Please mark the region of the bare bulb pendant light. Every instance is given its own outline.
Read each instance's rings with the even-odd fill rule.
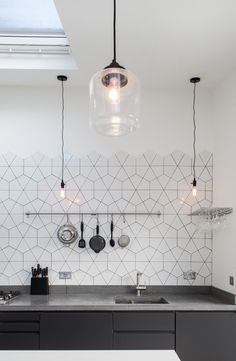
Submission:
[[[116,0],[114,0],[113,27],[113,59],[111,63],[93,76],[90,82],[90,125],[99,133],[103,135],[114,136],[120,136],[131,132],[139,127],[139,82],[136,76],[118,63],[116,56]]]
[[[190,81],[194,85],[193,88],[193,179],[192,186],[193,186],[192,190],[192,194],[195,198],[197,195],[197,189],[196,170],[196,84],[200,82],[200,78],[198,77],[193,77],[195,78],[191,78]]]
[[[61,83],[61,103],[62,107],[61,114],[61,175],[60,194],[61,198],[65,198],[65,191],[64,172],[65,157],[64,154],[64,108],[65,110],[64,103],[64,81],[67,81],[67,77],[63,75],[61,75],[57,76],[57,78]]]

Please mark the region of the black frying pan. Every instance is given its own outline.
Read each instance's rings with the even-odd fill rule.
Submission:
[[[97,224],[96,229],[96,235],[91,238],[89,242],[90,247],[95,253],[99,253],[102,249],[103,250],[106,244],[106,243],[103,237],[99,235],[99,224]]]

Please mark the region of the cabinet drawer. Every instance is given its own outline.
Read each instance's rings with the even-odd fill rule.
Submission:
[[[52,350],[64,349],[65,350],[71,349],[72,350],[98,350],[100,349],[107,350],[112,348],[112,314],[103,312],[58,312],[53,313],[42,313],[40,323],[40,345],[41,349]]]
[[[34,350],[39,349],[39,334],[35,333],[1,333],[0,331],[0,349],[3,350]]]
[[[114,333],[113,343],[114,349],[126,350],[129,349],[148,349],[152,350],[169,349],[175,349],[175,337],[174,333],[147,333],[149,332],[141,333],[129,333],[124,332],[120,333]]]
[[[114,314],[113,321],[113,329],[116,331],[175,331],[175,317],[174,312],[118,312]]]
[[[26,322],[27,321],[35,321],[35,322],[39,321],[39,314],[31,312],[0,312],[0,322],[5,321],[10,321],[8,322],[16,321],[14,322],[22,321]]]
[[[0,322],[0,332],[39,332],[39,322]]]

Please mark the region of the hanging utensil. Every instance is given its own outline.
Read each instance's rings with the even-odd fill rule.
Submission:
[[[59,228],[57,232],[58,239],[65,245],[69,245],[74,242],[75,242],[78,237],[78,232],[75,226],[74,226],[70,223],[68,215],[67,216],[67,223],[60,227]]]
[[[105,239],[101,236],[99,234],[99,225],[98,218],[97,218],[96,235],[91,238],[89,242],[90,247],[95,253],[99,253],[102,249],[103,250],[106,244]]]
[[[118,245],[123,248],[128,246],[130,242],[130,237],[126,235],[121,235],[118,240]]]
[[[83,216],[82,219],[80,226],[81,233],[81,237],[79,241],[78,246],[80,248],[84,248],[86,247],[86,243],[84,239],[83,240],[84,227]]]
[[[112,216],[110,228],[111,233],[110,246],[113,247],[115,246],[115,242],[113,238],[113,231],[114,229],[113,218]]]
[[[118,240],[118,245],[122,248],[124,248],[128,246],[130,242],[130,237],[126,235],[121,235]],[[123,213],[123,223],[126,223],[125,215]]]

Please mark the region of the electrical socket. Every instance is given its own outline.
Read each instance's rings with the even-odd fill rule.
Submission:
[[[232,286],[234,286],[234,277],[233,276],[229,276],[229,284]]]
[[[183,279],[186,280],[195,280],[197,276],[197,273],[195,271],[189,270],[190,271],[183,272]]]
[[[59,272],[59,279],[71,279],[72,277],[72,276],[71,272]]]

